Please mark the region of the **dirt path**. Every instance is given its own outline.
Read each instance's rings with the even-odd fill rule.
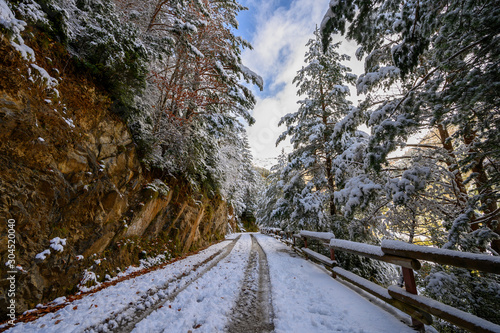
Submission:
[[[271,296],[271,288],[269,271],[266,254],[262,249],[255,237],[251,234],[252,240],[252,245],[249,262],[246,269],[242,287],[227,328],[227,332],[235,333],[270,332],[274,331],[273,316],[273,312]]]
[[[241,236],[238,236],[225,247],[202,262],[195,266],[191,273],[197,273],[190,275],[183,275],[170,280],[161,288],[155,288],[144,294],[139,302],[131,303],[128,308],[124,310],[117,316],[109,318],[97,325],[85,329],[84,332],[115,332],[120,333],[131,332],[137,323],[144,319],[154,311],[163,306],[165,302],[173,300],[177,295],[215,266],[222,260],[229,255]],[[176,286],[172,291],[171,286]]]

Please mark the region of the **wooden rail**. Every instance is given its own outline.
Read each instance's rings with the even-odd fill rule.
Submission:
[[[307,231],[301,231],[298,233],[290,235],[293,239],[293,248],[311,259],[323,264],[329,268],[336,265],[335,256],[335,250],[337,250],[386,262],[401,266],[404,280],[405,290],[393,285],[386,289],[374,283],[338,267],[332,269],[333,277],[339,277],[408,314],[412,317],[412,325],[418,329],[423,329],[424,324],[432,324],[432,315],[472,332],[493,332],[500,333],[500,326],[466,312],[457,309],[426,297],[418,295],[413,271],[422,268],[419,259],[445,265],[449,265],[496,274],[500,274],[500,257],[495,257],[483,254],[474,254],[415,245],[399,241],[384,240],[380,246],[371,245],[343,240],[335,239],[333,234]],[[308,248],[308,238],[317,240],[330,249],[330,258]],[[302,239],[305,246],[301,249],[296,247],[295,239]]]
[[[380,248],[385,253],[403,257],[414,258],[441,264],[464,268],[472,270],[477,270],[490,273],[500,274],[500,258],[482,254],[468,253],[450,250],[434,248],[405,243],[406,242],[391,240],[383,240]]]

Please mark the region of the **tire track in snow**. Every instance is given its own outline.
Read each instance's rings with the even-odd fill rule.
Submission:
[[[163,305],[166,301],[172,301],[181,292],[211,269],[215,266],[222,260],[229,255],[241,236],[241,235],[234,239],[225,247],[195,266],[191,272],[169,280],[160,288],[153,288],[143,295],[138,302],[132,303],[117,316],[113,316],[94,326],[87,328],[84,332],[88,333],[101,332],[131,332],[137,323],[141,321]],[[194,272],[198,272],[193,276]]]
[[[271,287],[269,269],[266,255],[262,248],[254,236],[251,234],[252,242],[252,246],[248,265],[246,269],[242,287],[227,328],[227,332],[233,333],[270,332],[274,331],[273,316],[273,310],[271,296]]]

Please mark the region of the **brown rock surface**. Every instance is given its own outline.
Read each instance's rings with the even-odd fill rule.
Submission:
[[[208,198],[192,191],[180,180],[164,180],[171,189],[166,198],[144,187],[156,177],[142,168],[131,134],[124,123],[109,110],[109,98],[91,83],[90,79],[76,72],[68,58],[63,59],[61,54],[45,54],[55,61],[49,66],[38,58],[38,65],[47,68],[59,67],[61,74],[59,87],[60,97],[49,104],[45,101],[51,93],[42,86],[33,84],[26,79],[27,66],[0,36],[0,215],[2,223],[0,229],[0,259],[2,267],[8,259],[6,219],[16,219],[16,263],[24,269],[17,276],[16,306],[19,313],[60,296],[75,292],[84,270],[89,269],[97,273],[102,281],[106,274],[115,275],[117,268],[137,264],[144,250],[151,257],[167,249],[174,255],[201,247],[219,239],[227,232],[229,211],[227,205],[219,198]],[[8,284],[6,273],[3,269],[0,284],[0,320],[5,318],[7,296],[3,292]],[[50,240],[56,237],[66,238],[66,247],[60,252],[50,248]],[[36,255],[47,249],[52,253],[44,260],[35,259]],[[84,255],[84,260],[78,260],[77,255]],[[100,264],[95,263],[94,259],[102,259]]]

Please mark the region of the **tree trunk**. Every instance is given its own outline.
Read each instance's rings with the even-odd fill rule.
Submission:
[[[477,156],[474,160],[471,170],[476,175],[475,179],[476,189],[478,194],[482,194],[481,198],[481,202],[484,208],[483,211],[486,214],[492,214],[486,221],[486,225],[495,232],[500,235],[500,223],[494,229],[491,221],[497,220],[499,214],[494,214],[498,207],[496,199],[483,163],[484,159],[473,146],[473,143],[476,135],[474,131],[469,130],[464,136],[464,142],[469,148],[468,152]],[[492,249],[498,253],[500,253],[500,240],[494,240],[491,244]],[[476,230],[479,226],[475,226]]]
[[[462,208],[466,207],[467,197],[467,191],[464,185],[462,175],[459,169],[454,150],[448,130],[440,123],[437,127],[439,133],[439,137],[443,147],[448,153],[448,158],[446,158],[445,162],[448,167],[450,173],[454,174],[454,179],[455,185],[454,189],[457,200],[458,205]]]
[[[326,170],[328,186],[330,191],[329,195],[330,211],[330,215],[333,216],[337,213],[335,204],[334,199],[334,181],[333,176],[331,172],[332,164],[331,157],[327,155],[326,162]]]
[[[328,124],[327,110],[326,105],[324,99],[324,94],[323,87],[320,82],[320,95],[322,99],[321,101],[322,113],[322,121],[325,127],[323,134],[323,145],[325,148],[326,161],[325,162],[327,181],[329,193],[330,216],[335,216],[337,213],[334,198],[335,185],[334,180],[332,173],[332,163],[331,152],[327,151],[326,146],[329,140],[328,132],[326,129],[329,125]]]

